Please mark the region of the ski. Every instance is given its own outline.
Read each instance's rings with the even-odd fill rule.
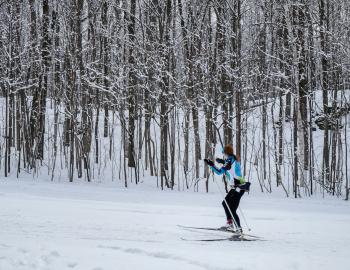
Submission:
[[[187,241],[202,242],[210,242],[223,241],[227,241],[230,239],[226,237],[227,238],[222,238],[206,239],[193,239],[181,238],[181,240]]]
[[[236,242],[243,241],[260,241],[260,239],[254,238],[248,238],[243,235],[233,235],[233,236],[222,238],[217,238],[199,239],[191,239],[181,238],[182,240],[187,241],[204,242],[209,242],[226,241],[238,241]]]
[[[220,228],[206,227],[200,227],[188,226],[178,225],[180,228],[187,229],[201,230],[214,231],[224,232],[231,233],[231,234],[240,236],[242,234],[240,233],[236,233],[232,231],[225,229]],[[246,236],[258,239],[260,239],[262,238],[254,235],[248,234],[243,233],[243,236]]]

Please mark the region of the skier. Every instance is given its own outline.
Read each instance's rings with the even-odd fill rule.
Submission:
[[[227,182],[230,187],[230,189],[224,200],[222,204],[224,208],[227,219],[226,225],[220,228],[223,229],[233,231],[240,233],[242,233],[239,216],[237,215],[237,211],[240,201],[241,197],[244,195],[245,191],[249,191],[250,183],[245,181],[241,173],[240,159],[234,153],[233,147],[231,145],[227,145],[223,148],[224,160],[216,157],[216,162],[223,164],[221,168],[217,168],[214,163],[214,162],[208,159],[203,159],[212,170],[215,174],[220,175],[224,174]],[[236,231],[234,230],[233,223],[233,218],[237,227]],[[230,211],[228,208],[229,205]]]

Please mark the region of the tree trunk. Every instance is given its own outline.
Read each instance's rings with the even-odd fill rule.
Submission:
[[[319,14],[320,34],[321,56],[321,84],[322,90],[323,108],[323,112],[326,116],[326,121],[324,133],[323,156],[323,180],[326,184],[330,184],[330,166],[329,141],[328,118],[328,94],[329,86],[328,63],[327,57],[328,51],[328,19],[329,21],[328,14],[328,9],[326,5],[328,3],[323,0],[318,0],[319,6]]]
[[[125,14],[128,16],[127,24],[128,22],[129,47],[128,45],[129,54],[128,65],[129,63],[128,84],[129,91],[128,100],[128,110],[129,112],[128,121],[128,166],[136,169],[135,156],[135,151],[134,142],[136,111],[135,97],[137,90],[136,73],[135,58],[134,53],[135,31],[136,2],[136,0],[131,0],[130,5],[130,15]]]

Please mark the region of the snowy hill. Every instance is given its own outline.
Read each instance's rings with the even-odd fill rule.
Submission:
[[[334,198],[319,199],[314,197],[300,200],[287,199],[277,194],[267,195],[254,191],[243,197],[241,207],[252,230],[250,233],[262,237],[264,241],[248,242],[207,242],[183,241],[182,238],[190,239],[217,238],[225,237],[227,233],[189,230],[178,227],[178,225],[219,227],[225,223],[224,213],[221,207],[221,196],[217,193],[205,194],[201,193],[169,191],[160,192],[145,186],[132,187],[127,190],[115,185],[47,183],[43,182],[11,181],[1,181],[0,186],[0,270],[11,270],[48,269],[53,270],[76,269],[82,270],[149,269],[182,269],[186,270],[199,269],[217,270],[250,269],[319,269],[349,269],[348,254],[350,246],[350,235],[348,231],[350,220],[350,210],[347,203]]]

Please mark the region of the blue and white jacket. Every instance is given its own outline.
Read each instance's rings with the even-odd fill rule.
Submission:
[[[223,161],[223,165],[220,169],[215,166],[215,165],[210,167],[215,174],[220,175],[221,175],[225,174],[228,185],[237,187],[238,186],[245,184],[245,180],[242,176],[241,167],[240,163],[236,158],[235,156],[230,156]]]

